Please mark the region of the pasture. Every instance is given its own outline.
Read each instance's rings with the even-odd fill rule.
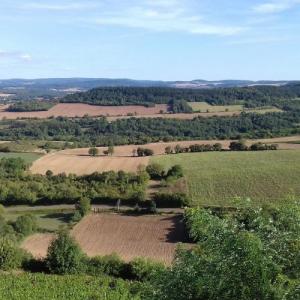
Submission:
[[[192,201],[192,205],[216,205],[225,206],[232,205],[232,201],[234,197],[251,198],[254,204],[272,203],[286,199],[288,195],[300,197],[300,186],[299,182],[300,174],[300,150],[283,150],[281,151],[249,152],[219,152],[193,153],[153,157],[150,161],[159,163],[168,168],[176,163],[183,167],[187,183],[188,194]]]
[[[145,257],[161,261],[170,265],[175,253],[177,243],[186,241],[186,235],[182,218],[182,215],[137,216],[122,215],[114,214],[90,214],[75,226],[72,231],[72,235],[79,244],[85,253],[89,256],[105,255],[113,253],[117,254],[127,262],[137,257]],[[23,243],[22,247],[37,257],[45,257],[47,248],[54,235],[44,234],[35,234],[26,239]]]

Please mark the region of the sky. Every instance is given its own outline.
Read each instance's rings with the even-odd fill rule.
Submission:
[[[29,78],[74,77],[151,79],[156,80],[181,80],[204,79],[209,80],[232,79],[271,80],[300,80],[300,0],[76,0],[0,0],[0,78]]]

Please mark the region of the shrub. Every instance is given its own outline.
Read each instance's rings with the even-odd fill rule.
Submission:
[[[149,280],[159,272],[165,269],[165,267],[162,263],[158,262],[155,262],[149,259],[143,258],[137,258],[130,262],[130,269],[131,275],[133,279],[141,281],[145,281]]]
[[[10,239],[4,237],[0,237],[0,269],[5,271],[8,270],[15,269],[21,266],[22,260],[22,256],[23,258],[22,252],[17,246],[15,242]]]
[[[89,155],[93,156],[97,156],[99,152],[97,148],[95,147],[91,147],[88,152],[89,154]]]
[[[24,236],[30,235],[31,234],[36,231],[38,227],[36,219],[34,216],[27,214],[29,215],[23,215],[18,217],[15,222],[14,227],[16,231]]]
[[[79,201],[77,205],[76,204],[76,209],[78,210],[82,217],[88,214],[90,211],[91,210],[90,199],[86,198],[87,197],[82,197]]]
[[[183,170],[181,166],[179,165],[175,165],[168,171],[167,176],[170,177],[178,178],[183,177]]]
[[[153,197],[153,199],[156,203],[158,207],[163,207],[178,208],[189,205],[189,200],[186,194],[184,193],[156,193]]]
[[[48,249],[47,257],[46,259],[48,268],[51,273],[60,274],[72,274],[80,272],[82,269],[82,261],[84,256],[79,246],[73,238],[69,234],[65,229],[59,232],[57,239],[53,240]]]
[[[119,256],[116,254],[112,254],[110,255],[102,256],[98,256],[91,258],[87,260],[87,271],[86,271],[89,275],[93,275],[106,274],[112,276],[119,277],[123,277],[127,267],[127,264],[121,260]]]
[[[151,179],[161,179],[164,175],[164,167],[161,165],[157,163],[152,163],[146,167],[146,170],[149,175]]]
[[[248,149],[248,148],[245,143],[246,142],[242,140],[237,142],[235,141],[231,142],[229,148],[232,151],[247,151]]]

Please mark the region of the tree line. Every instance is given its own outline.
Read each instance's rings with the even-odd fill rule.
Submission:
[[[207,102],[212,105],[219,105],[242,104],[249,108],[254,107],[270,105],[275,105],[283,100],[290,100],[300,97],[300,84],[290,84],[278,87],[274,86],[261,86],[243,87],[225,88],[203,89],[187,89],[160,87],[106,87],[92,89],[86,92],[77,93],[63,97],[60,102],[73,103],[85,103],[95,105],[139,105],[152,106],[155,104],[167,104],[171,101],[179,101],[183,100],[193,102]]]
[[[150,142],[201,139],[235,139],[268,138],[276,136],[284,136],[288,135],[299,134],[300,130],[299,126],[300,122],[300,109],[296,109],[281,113],[268,113],[263,115],[251,113],[243,113],[239,116],[227,117],[216,117],[204,118],[198,117],[191,120],[166,119],[158,118],[153,119],[141,118],[120,119],[109,123],[105,117],[96,119],[87,117],[80,119],[54,118],[43,120],[4,120],[0,121],[2,128],[0,132],[0,140],[7,140],[31,139],[38,140],[51,140],[72,142],[77,146],[100,146],[132,144],[145,144]]]

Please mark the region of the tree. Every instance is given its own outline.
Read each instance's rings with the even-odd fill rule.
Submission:
[[[231,142],[229,148],[232,151],[244,151],[248,150],[248,147],[246,145],[244,140],[241,140],[237,142],[235,141]]]
[[[16,231],[21,234],[25,236],[29,235],[36,231],[38,227],[36,218],[33,216],[29,214],[27,215],[23,215],[18,217],[14,225]]]
[[[79,246],[73,238],[69,234],[66,230],[63,230],[58,233],[57,239],[53,240],[48,249],[46,261],[47,262],[47,266],[50,272],[56,274],[71,274],[78,273],[82,267],[82,263],[84,256]]]
[[[146,167],[146,170],[149,175],[151,179],[159,180],[160,179],[164,176],[164,167],[161,165],[157,163],[152,163]]]
[[[90,156],[94,156],[94,157],[98,155],[99,151],[96,147],[91,147],[88,152]]]
[[[114,146],[113,145],[109,145],[107,152],[108,152],[108,155],[112,156],[114,153]]]
[[[86,198],[87,197],[82,197],[76,205],[76,210],[78,210],[81,216],[82,217],[83,217],[89,213],[91,209],[90,199]]]
[[[169,169],[169,170],[167,174],[168,177],[173,177],[178,178],[183,177],[183,170],[181,166],[179,165],[175,165]]]
[[[137,154],[137,150],[134,148],[132,151],[132,155],[134,158]]]
[[[176,148],[174,149],[176,154],[182,153],[183,152],[183,148],[178,144],[174,147]]]
[[[53,175],[53,171],[49,170],[47,170],[45,175],[48,177],[52,177]]]

